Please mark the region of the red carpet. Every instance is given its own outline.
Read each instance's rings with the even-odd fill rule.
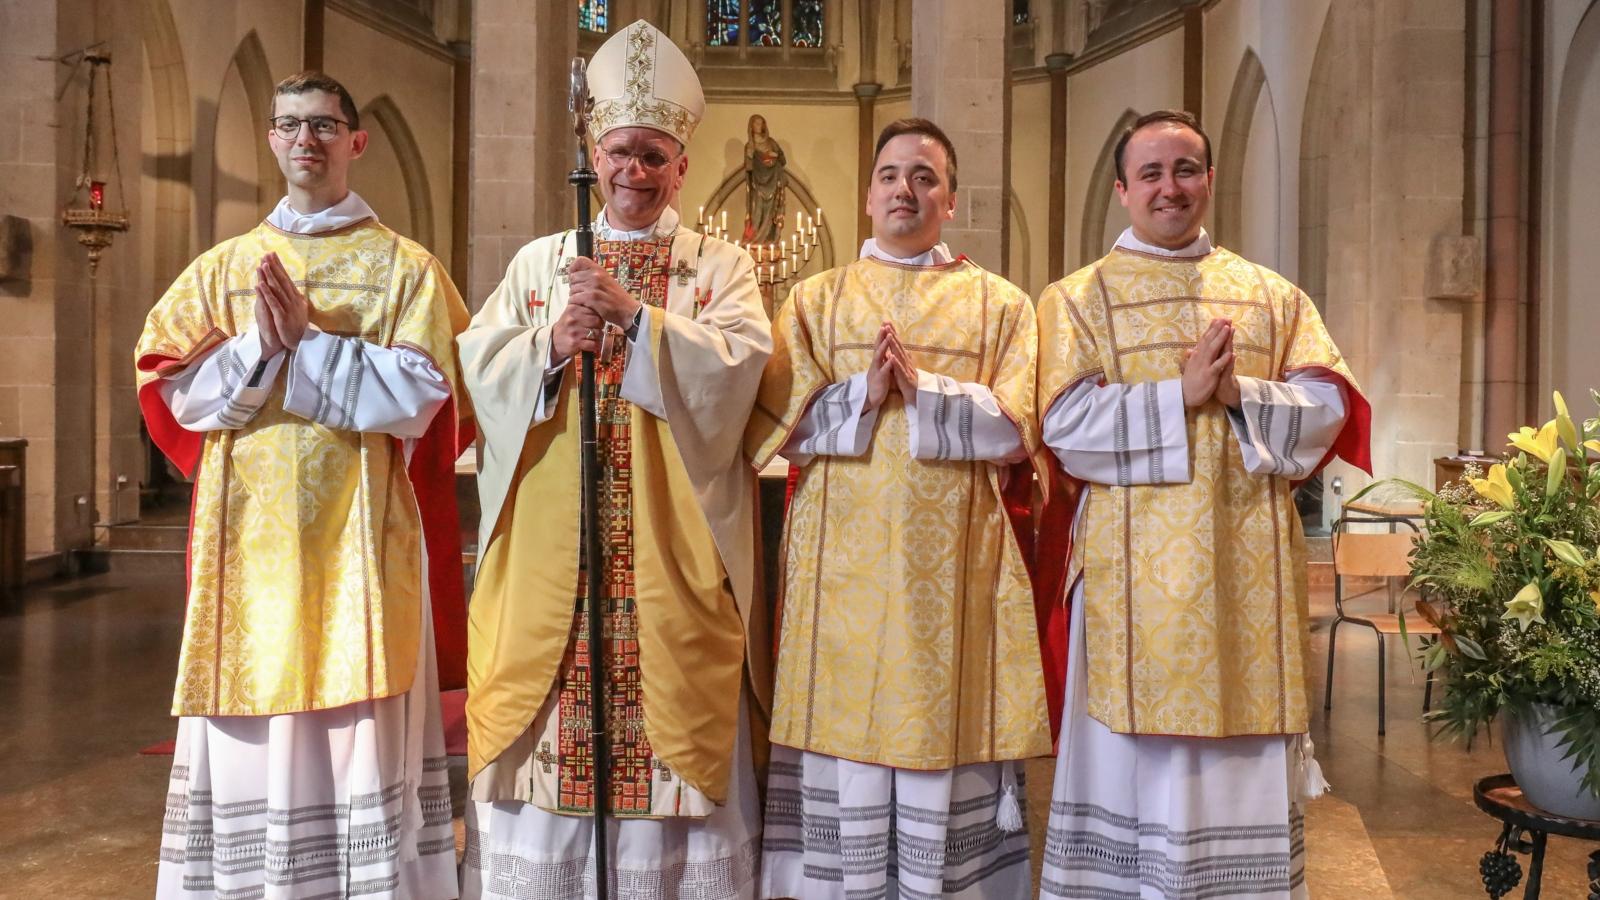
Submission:
[[[464,707],[465,701],[465,690],[441,692],[441,714],[445,735],[446,750],[449,756],[466,756],[467,739]],[[176,741],[169,739],[144,748],[139,751],[140,755],[171,755],[174,751]]]

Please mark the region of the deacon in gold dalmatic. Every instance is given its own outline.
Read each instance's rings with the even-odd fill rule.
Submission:
[[[1027,507],[1044,460],[1035,415],[1036,336],[1033,305],[1020,289],[945,247],[939,233],[955,207],[956,150],[935,123],[910,118],[889,125],[881,135],[867,205],[875,232],[856,261],[798,283],[777,316],[773,354],[747,435],[747,448],[760,467],[782,454],[798,472],[781,557],[782,599],[762,886],[766,897],[828,896],[841,882],[850,896],[1021,897],[1029,891],[1028,841],[1017,803],[1016,761],[1049,753],[1050,739],[1033,594],[1023,549],[1007,506]],[[839,821],[838,837],[814,826],[817,821]]]

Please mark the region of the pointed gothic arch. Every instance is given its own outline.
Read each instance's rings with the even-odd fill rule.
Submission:
[[[429,249],[434,246],[435,228],[432,198],[423,155],[414,134],[398,106],[388,94],[374,98],[361,113],[361,126],[370,132],[375,129],[381,131],[398,159],[410,216],[409,231],[402,232]]]
[[[1252,49],[1246,48],[1235,76],[1215,160],[1216,173],[1214,211],[1214,233],[1219,244],[1246,251],[1256,248],[1245,248],[1246,223],[1243,188],[1258,104],[1265,98],[1267,120],[1271,133],[1259,137],[1270,142],[1273,155],[1272,166],[1274,179],[1280,178],[1276,126],[1276,113],[1266,72],[1258,56]],[[1275,231],[1282,205],[1280,185],[1276,179],[1269,185],[1255,185],[1253,189],[1271,188]],[[1263,264],[1276,265],[1276,259],[1259,259]],[[1278,241],[1276,233],[1271,243],[1276,248]]]
[[[1329,183],[1329,156],[1327,134],[1333,123],[1334,103],[1331,95],[1334,89],[1333,20],[1337,10],[1330,6],[1315,52],[1304,108],[1300,141],[1298,283],[1319,310],[1324,310],[1327,298]]]
[[[162,288],[179,274],[192,256],[190,218],[193,201],[191,174],[193,143],[192,104],[185,62],[173,15],[167,0],[143,0],[141,7],[141,37],[154,100],[151,112],[154,124],[156,153],[153,165],[155,183],[154,218],[151,224],[154,253],[152,278],[155,285]]]
[[[1138,119],[1138,113],[1129,107],[1121,114],[1111,128],[1096,160],[1085,196],[1081,230],[1079,237],[1079,253],[1078,266],[1086,265],[1104,255],[1110,247],[1104,246],[1104,233],[1107,217],[1107,210],[1117,178],[1115,164],[1115,147],[1123,131]]]
[[[282,176],[267,140],[268,127],[267,120],[271,114],[274,83],[262,41],[252,29],[240,41],[225,72],[212,127],[211,232],[206,238],[213,243],[239,232],[242,221],[218,223],[217,216],[222,204],[231,203],[236,213],[240,202],[249,203],[252,216],[263,217],[282,195]],[[253,164],[233,172],[224,171],[226,156],[245,153],[241,148],[247,140]],[[242,94],[242,100],[229,98],[236,86]],[[247,122],[240,124],[241,113]]]

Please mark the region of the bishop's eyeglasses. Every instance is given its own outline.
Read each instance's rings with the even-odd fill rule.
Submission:
[[[329,116],[314,116],[302,118],[291,115],[275,116],[269,120],[274,131],[281,139],[292,140],[298,137],[302,124],[309,125],[313,135],[319,140],[324,141],[332,140],[338,136],[340,125],[349,125],[347,121]]]
[[[677,156],[668,156],[656,149],[649,149],[636,153],[622,147],[606,148],[601,146],[600,151],[614,168],[621,170],[627,169],[633,161],[638,161],[642,168],[649,172],[658,172],[677,159]]]

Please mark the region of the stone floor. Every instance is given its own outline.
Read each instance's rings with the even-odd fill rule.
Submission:
[[[106,575],[34,588],[21,614],[0,618],[0,898],[138,898],[152,895],[169,757],[139,756],[138,749],[171,737],[175,725],[167,715],[181,624],[179,588],[169,580]],[[1421,681],[1411,681],[1399,647],[1390,647],[1388,737],[1376,736],[1375,648],[1370,636],[1349,631],[1340,642],[1334,711],[1325,717],[1320,708],[1329,601],[1314,598],[1313,685],[1317,754],[1335,792],[1308,809],[1308,879],[1313,895],[1324,898],[1394,897],[1409,900],[1482,897],[1476,861],[1498,835],[1498,826],[1472,806],[1472,781],[1505,768],[1497,747],[1484,741],[1468,753],[1459,744],[1430,740],[1429,728],[1420,723]],[[1545,898],[1582,898],[1588,845],[1552,837],[1544,880]],[[1037,841],[1052,771],[1048,760],[1030,766],[1030,810]]]

